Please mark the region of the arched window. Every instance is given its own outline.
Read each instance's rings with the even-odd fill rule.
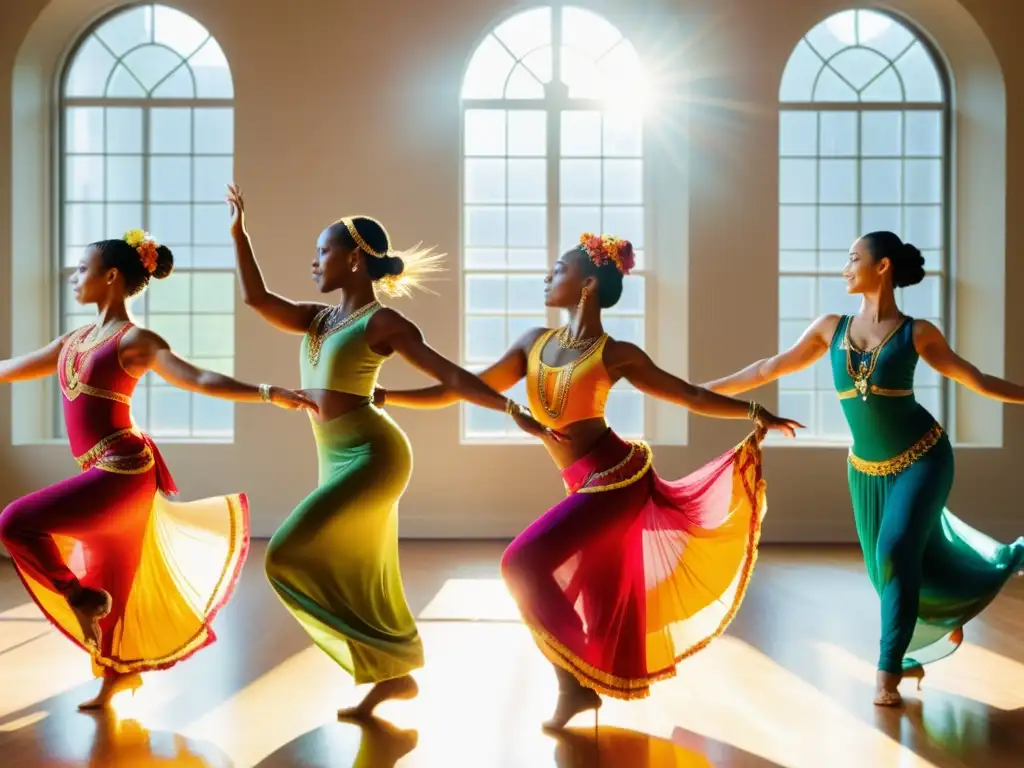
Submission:
[[[61,91],[60,170],[60,311],[62,332],[79,327],[93,320],[68,292],[67,278],[88,243],[121,235],[130,228],[145,228],[174,251],[176,269],[170,278],[155,282],[131,307],[136,321],[163,336],[175,350],[199,365],[230,374],[234,366],[234,262],[223,196],[233,170],[233,83],[228,63],[218,43],[202,25],[182,12],[162,5],[142,5],[119,11],[103,19],[80,41],[63,74]],[[138,386],[132,414],[139,425],[157,436],[190,439],[232,439],[234,430],[232,403],[177,390],[149,373]]]
[[[636,50],[609,21],[585,9],[555,4],[520,12],[500,24],[479,44],[468,65],[462,88],[464,172],[462,260],[463,284],[463,362],[476,370],[496,361],[514,339],[531,327],[560,324],[565,320],[543,306],[543,277],[560,254],[577,243],[582,232],[607,232],[632,240],[637,251],[637,269],[627,279],[620,304],[605,313],[605,328],[613,337],[643,344],[645,333],[645,187],[643,121],[637,99],[645,86]],[[521,434],[505,415],[473,406],[464,406],[462,438],[479,440],[517,438]],[[617,385],[608,401],[608,419],[623,435],[644,433],[644,402],[639,392]],[[523,383],[509,394],[525,404]]]
[[[815,316],[826,312],[855,313],[860,299],[847,294],[840,274],[852,243],[859,234],[875,230],[890,230],[922,249],[928,274],[922,284],[896,293],[903,312],[946,328],[949,226],[949,97],[946,77],[932,51],[919,35],[894,16],[871,10],[849,10],[835,14],[813,28],[798,44],[785,67],[780,89],[779,349],[790,347]],[[813,438],[845,440],[850,436],[833,388],[828,358],[809,369],[780,381],[778,411],[806,423]],[[944,418],[944,398],[939,376],[927,366],[919,365],[915,388],[918,399],[939,418]]]

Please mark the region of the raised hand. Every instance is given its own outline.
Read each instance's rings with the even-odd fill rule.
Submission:
[[[227,185],[228,194],[225,199],[229,206],[231,213],[231,231],[233,235],[238,234],[244,231],[244,202],[242,192],[235,182]]]
[[[306,410],[318,415],[319,408],[315,400],[303,392],[272,386],[269,393],[270,397],[270,402],[279,407],[291,410]]]

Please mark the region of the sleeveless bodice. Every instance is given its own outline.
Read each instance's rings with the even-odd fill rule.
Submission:
[[[527,395],[529,407],[534,417],[542,424],[553,429],[558,429],[582,420],[594,418],[603,418],[608,395],[613,383],[603,362],[603,352],[609,336],[604,334],[587,347],[576,360],[563,366],[551,367],[542,362],[541,356],[546,344],[556,331],[549,330],[542,334],[530,350],[527,363]]]
[[[381,366],[388,357],[372,351],[366,339],[366,329],[370,319],[380,307],[378,306],[360,316],[349,324],[325,332],[324,325],[329,310],[325,310],[317,315],[303,339],[300,352],[300,372],[302,388],[335,391],[368,397],[372,396]]]
[[[62,347],[58,365],[58,374],[63,395],[63,410],[71,449],[76,456],[83,454],[109,435],[133,427],[129,405],[138,380],[124,369],[119,359],[119,343],[132,325],[128,324],[107,338],[97,341],[88,339],[96,326],[87,326],[74,331]]]
[[[913,392],[914,376],[919,357],[913,343],[913,318],[905,318],[874,350],[866,351],[855,348],[850,337],[851,316],[842,316],[830,344],[830,352],[833,380],[854,440],[852,451],[859,458],[870,461],[884,461],[900,454],[912,446],[935,425],[935,418],[916,399]]]
[[[120,474],[142,474],[155,468],[157,487],[166,494],[173,494],[178,491],[155,443],[134,424],[131,416],[130,403],[138,380],[124,369],[119,356],[119,344],[132,325],[130,322],[110,336],[97,340],[88,339],[96,326],[87,326],[72,332],[62,347],[58,362],[58,377],[62,393],[63,412],[71,450],[83,471],[95,468]]]

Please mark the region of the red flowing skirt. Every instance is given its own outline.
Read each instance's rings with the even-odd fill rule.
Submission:
[[[125,434],[85,462],[87,468],[79,475],[18,499],[0,513],[0,537],[27,589],[46,617],[69,639],[92,654],[93,670],[98,677],[106,670],[127,673],[168,668],[215,641],[212,619],[232,594],[250,545],[246,496],[237,494],[182,503],[169,501],[161,491],[173,494],[175,487],[155,445],[146,435]],[[105,590],[112,596],[112,611],[99,622],[102,634],[100,649],[87,648],[79,625],[65,598],[66,591],[76,581],[86,587]]]
[[[568,496],[531,525],[507,549],[502,560],[502,573],[539,648],[550,661],[572,673],[583,685],[618,699],[646,698],[653,682],[673,676],[677,663],[705,647],[727,628],[739,607],[752,574],[766,504],[759,443],[754,435],[683,479],[665,482],[652,468],[650,447],[641,442],[626,442],[609,430],[592,452],[561,472]]]

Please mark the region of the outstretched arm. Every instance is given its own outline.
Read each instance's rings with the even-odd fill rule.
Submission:
[[[227,200],[232,213],[231,232],[234,243],[239,284],[244,303],[254,309],[271,324],[284,331],[300,334],[306,333],[316,314],[325,305],[306,302],[295,302],[270,291],[267,287],[254,254],[244,221],[244,204],[241,191],[234,185],[229,185]]]
[[[939,373],[977,393],[1003,402],[1020,404],[1024,402],[1024,387],[995,376],[983,373],[973,364],[961,357],[951,349],[941,331],[932,323],[922,320],[915,320],[914,331],[914,345],[920,357]]]
[[[130,374],[138,376],[150,369],[170,384],[184,390],[238,402],[253,402],[268,401],[286,409],[305,409],[315,413],[319,410],[314,400],[304,394],[274,386],[249,384],[219,373],[198,367],[177,355],[163,338],[151,331],[136,328],[129,332],[133,337],[126,341],[121,353],[123,365]]]
[[[28,354],[7,360],[0,361],[0,383],[8,383],[42,378],[56,373],[59,356],[67,334],[52,341],[44,347]]]
[[[787,350],[772,357],[759,360],[731,375],[708,382],[702,385],[706,389],[722,394],[729,395],[739,394],[759,387],[787,375],[807,368],[823,356],[827,351],[839,320],[838,315],[823,315],[815,320],[805,331],[797,342]]]
[[[479,378],[492,389],[498,392],[505,392],[526,375],[526,350],[542,329],[533,329],[522,336],[510,347],[498,361],[480,373]],[[402,407],[421,409],[434,409],[446,407],[463,399],[461,393],[457,388],[443,384],[411,390],[390,390],[382,391],[382,397],[378,403]]]
[[[615,342],[606,346],[604,358],[610,374],[616,378],[624,378],[642,392],[683,406],[695,413],[718,418],[735,419],[755,418],[766,428],[774,428],[794,437],[794,428],[803,426],[796,422],[780,419],[762,408],[753,409],[750,402],[718,394],[708,389],[696,386],[659,368],[643,350],[633,344],[625,342]]]

